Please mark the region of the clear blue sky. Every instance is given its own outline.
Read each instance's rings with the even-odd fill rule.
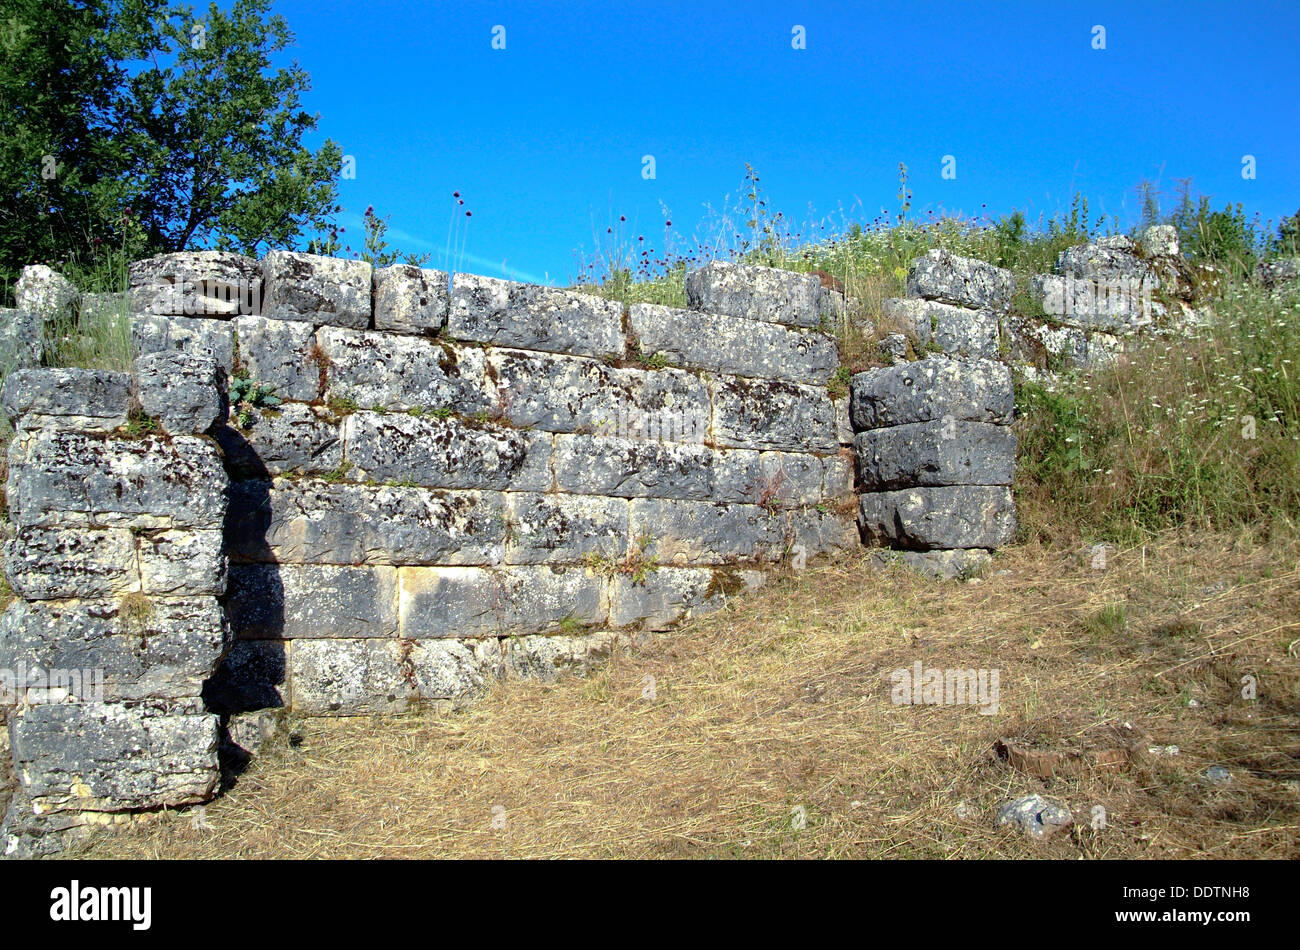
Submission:
[[[841,2],[394,2],[280,0],[276,6],[297,36],[293,54],[314,80],[305,106],[321,115],[318,140],[331,136],[356,160],[356,177],[340,186],[348,239],[359,237],[360,214],[368,204],[390,217],[394,245],[435,254],[430,266],[442,266],[450,221],[471,209],[462,270],[563,284],[578,271],[576,252],[624,214],[630,239],[642,233],[661,249],[665,205],[679,234],[689,234],[704,221],[706,208],[738,197],[746,161],[756,166],[771,206],[802,222],[829,214],[869,221],[882,209],[897,210],[898,162],[909,165],[914,209],[1000,215],[1018,207],[1032,218],[1067,208],[1076,188],[1091,197],[1094,209],[1131,223],[1138,210],[1135,187],[1145,177],[1172,189],[1175,179],[1192,177],[1195,189],[1273,219],[1300,209],[1300,2]],[[1242,179],[1242,156],[1255,155],[1257,178]],[[654,155],[656,179],[642,179],[642,155]],[[1091,48],[1095,24],[1106,27],[1106,50]],[[796,23],[806,28],[806,50],[791,48]],[[956,179],[941,178],[943,156],[956,158]],[[491,48],[495,25],[505,26],[505,50]],[[468,203],[453,213],[455,189]]]

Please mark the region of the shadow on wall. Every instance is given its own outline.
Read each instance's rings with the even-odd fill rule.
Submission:
[[[230,468],[230,461],[238,458],[241,481],[231,472],[224,532],[231,573],[256,571],[256,584],[227,582],[227,593],[221,598],[236,636],[216,673],[203,685],[202,697],[209,710],[221,716],[221,750],[223,791],[231,786],[251,761],[263,726],[255,719],[241,720],[243,714],[284,709],[288,667],[287,643],[283,638],[285,627],[285,598],[280,569],[266,540],[271,522],[270,497],[271,477],[252,446],[233,426],[224,424],[214,433]],[[236,552],[242,560],[234,562]]]

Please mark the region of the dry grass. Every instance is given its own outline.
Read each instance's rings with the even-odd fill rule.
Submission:
[[[1180,857],[1300,857],[1300,702],[1294,641],[1300,636],[1300,545],[1275,539],[1264,549],[1247,536],[1170,534],[1141,548],[1111,551],[1104,571],[1074,551],[1031,544],[1002,551],[979,582],[938,584],[901,571],[876,572],[861,554],[823,563],[614,659],[587,679],[570,677],[552,686],[511,680],[462,713],[294,722],[296,737],[262,756],[194,823],[192,813],[168,813],[97,839],[84,854],[91,857],[649,857]],[[1045,781],[1017,772],[991,751],[1004,736],[1058,751],[1125,721],[1142,730],[1151,746],[1179,745],[1178,756],[1142,756],[1127,771]],[[919,660],[927,667],[999,668],[1002,709],[993,717],[969,707],[891,705],[889,672]],[[1003,801],[1035,791],[1071,805],[1077,818],[1072,828],[1039,845],[993,825]],[[1211,763],[1228,767],[1234,780],[1220,789],[1198,777]],[[1258,701],[1243,701],[1238,680],[1249,673],[1259,679]],[[1094,805],[1106,808],[1108,827],[1091,828]],[[793,828],[792,812],[806,810],[806,828]]]

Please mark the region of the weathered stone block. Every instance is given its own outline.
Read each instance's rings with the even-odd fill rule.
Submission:
[[[320,394],[321,367],[315,356],[316,341],[313,327],[307,324],[257,317],[241,317],[237,322],[239,360],[248,377],[256,383],[273,388],[273,394],[280,399],[314,401]]]
[[[249,409],[249,427],[222,426],[213,433],[224,454],[227,468],[236,478],[253,479],[288,473],[304,475],[334,471],[342,467],[343,448],[339,425],[328,410],[299,403],[286,403],[274,409]]]
[[[970,577],[983,571],[991,561],[992,556],[988,550],[973,548],[964,549],[920,551],[898,550],[883,550],[876,552],[876,562],[882,567],[898,564],[929,578],[948,580]]]
[[[117,811],[193,804],[212,797],[220,777],[217,757],[218,721],[217,716],[173,711],[165,704],[88,703],[38,705],[17,710],[11,723],[12,754],[25,792],[45,811]]]
[[[97,438],[77,433],[45,429],[32,433],[11,445],[8,495],[11,521],[20,525],[92,522],[99,525],[143,528],[164,527],[219,527],[225,519],[227,478],[214,443],[196,436],[179,436],[169,439],[151,437],[137,440]]]
[[[508,527],[504,561],[510,564],[575,563],[592,556],[615,559],[625,556],[628,543],[628,502],[618,498],[561,494],[510,493],[505,495]]]
[[[833,402],[835,414],[837,439],[842,446],[852,444],[853,430],[850,413],[850,397],[846,394],[838,397],[833,397]]]
[[[998,486],[958,486],[954,487],[925,487],[860,495],[859,522],[866,540],[915,549],[969,548],[995,548],[1012,540],[1016,526],[1014,503],[1009,488]]]
[[[348,416],[342,425],[346,459],[350,464],[348,477],[360,480],[409,482],[428,487],[542,491],[551,487],[551,441],[548,436],[489,423],[473,424],[460,419],[356,412]]]
[[[80,701],[106,701],[196,697],[222,657],[230,637],[223,609],[214,598],[140,600],[126,605],[116,601],[95,601],[27,603],[15,600],[0,620],[0,671],[26,671],[31,689],[44,695],[30,697],[29,702],[60,702],[64,696]]]
[[[29,369],[11,373],[4,380],[2,401],[6,415],[17,426],[23,416],[25,429],[49,425],[70,430],[101,432],[111,431],[126,424],[132,403],[132,380],[128,373],[78,369]]]
[[[816,275],[727,262],[714,261],[686,275],[687,298],[691,308],[731,316],[801,327],[814,327],[833,314],[833,306],[829,294]]]
[[[648,539],[643,550],[646,557],[657,558],[660,564],[680,566],[748,561],[777,561],[793,541],[793,535],[777,513],[756,505],[660,499],[633,499],[630,505],[630,532],[633,539]]]
[[[961,257],[942,249],[932,249],[924,256],[913,261],[908,273],[907,290],[909,295],[974,309],[1003,309],[1009,304],[1015,292],[1015,281],[1011,272],[979,260]]]
[[[622,359],[628,351],[622,329],[623,304],[599,297],[555,288],[513,282],[468,274],[456,274],[454,280],[447,325],[449,334],[454,338],[493,345],[597,357],[610,356]]]
[[[264,286],[263,315],[268,318],[365,329],[371,325],[372,267],[368,262],[325,257],[302,253],[276,250],[268,253],[262,263]]]
[[[71,317],[80,298],[80,292],[68,279],[45,265],[29,265],[23,267],[14,288],[15,305],[19,310],[37,314],[48,320]]]
[[[647,573],[642,581],[637,581],[625,575],[618,575],[609,580],[610,626],[621,627],[637,624],[651,630],[662,630],[677,622],[718,609],[725,605],[728,596],[757,588],[765,579],[763,572],[754,570],[724,571],[700,568],[661,567]]]
[[[241,639],[376,638],[395,636],[398,628],[397,573],[392,567],[354,567],[286,564],[232,564],[230,571],[228,607],[235,635]]]
[[[445,323],[448,305],[448,273],[436,270],[423,269],[407,263],[374,269],[374,325],[377,330],[416,334],[437,332]]]
[[[999,354],[999,321],[997,313],[989,309],[976,310],[927,300],[885,299],[882,305],[882,313],[886,319],[913,333],[923,348],[932,350],[936,348],[950,355],[993,359]]]
[[[325,640],[303,640],[295,642],[290,657],[290,678],[292,685],[292,709],[294,713],[309,715],[356,715],[403,712],[418,695],[418,682],[407,654],[412,645],[395,641],[329,639]]]
[[[350,400],[364,408],[376,407],[404,412],[445,409],[468,415],[495,410],[495,402],[487,380],[485,352],[480,349],[413,337],[404,337],[376,332],[362,332],[324,327],[316,334],[321,352],[328,361],[326,397],[332,400]]]
[[[167,432],[177,435],[202,434],[218,422],[225,408],[222,382],[216,360],[210,353],[165,351],[142,355],[135,360],[135,375],[138,398],[145,413],[158,419]]]
[[[193,317],[134,314],[130,317],[133,341],[141,354],[175,351],[186,353],[211,353],[223,373],[228,377],[232,374],[234,366],[235,322],[227,319],[209,319]]]
[[[55,598],[90,598],[114,596],[140,591],[140,576],[137,564],[135,540],[129,530],[44,527],[20,527],[5,547],[5,567],[10,583],[19,595],[30,600],[43,600]]]
[[[719,445],[798,452],[836,452],[839,446],[835,425],[834,408],[826,390],[789,382],[773,380],[752,380],[735,377],[721,377],[708,382],[713,401],[712,436]]]
[[[827,501],[840,501],[853,497],[855,482],[855,467],[852,453],[845,450],[839,454],[823,458],[824,478],[822,493],[822,498]]]
[[[504,665],[506,674],[513,677],[540,680],[547,683],[554,682],[566,672],[584,675],[606,662],[620,638],[617,633],[603,631],[586,634],[564,634],[514,637],[505,642]]]
[[[485,569],[474,567],[401,567],[401,635],[406,638],[475,637],[534,633],[567,622],[586,626],[604,623],[607,615],[600,579],[582,568],[536,567]]]
[[[710,497],[713,474],[713,451],[702,445],[586,435],[561,434],[555,437],[554,464],[557,488],[562,491],[590,495],[605,495],[628,498],[642,496],[705,499]]]
[[[516,425],[556,432],[584,432],[685,442],[702,442],[707,432],[710,409],[709,394],[700,380],[685,372],[670,369],[654,371],[610,367],[597,360],[514,350],[493,350],[488,357],[488,374],[495,382],[498,402],[506,418]]]
[[[132,311],[145,314],[228,317],[258,313],[261,307],[262,279],[261,267],[256,260],[234,253],[219,251],[188,251],[161,255],[129,265],[129,282]]]
[[[1081,278],[1071,275],[1035,275],[1031,281],[1031,291],[1041,303],[1044,310],[1062,324],[1087,329],[1101,329],[1133,334],[1155,322],[1156,317],[1166,312],[1164,306],[1152,298],[1158,285],[1153,278],[1130,276],[1107,278]]]
[[[0,372],[11,373],[16,369],[38,367],[44,352],[43,337],[43,320],[38,313],[0,307]]]
[[[859,478],[864,490],[919,486],[968,485],[1009,485],[1013,480],[1017,439],[1009,427],[984,423],[956,422],[914,423],[859,433],[855,440]]]
[[[138,556],[142,591],[149,595],[169,595],[224,594],[226,584],[226,562],[222,529],[190,530],[171,529],[142,533],[138,540]]]
[[[444,492],[411,487],[354,485],[282,479],[273,482],[241,482],[233,488],[230,527],[232,554],[245,560],[348,565],[436,564],[440,563],[486,565],[506,558],[506,503],[501,493],[470,491]]]
[[[662,354],[671,364],[739,376],[780,379],[816,385],[828,381],[838,366],[838,351],[834,340],[822,333],[796,330],[774,323],[648,304],[635,304],[630,309],[630,325],[644,355]]]
[[[467,640],[446,639],[421,641],[409,645],[409,664],[413,670],[418,694],[424,700],[449,701],[457,706],[485,692],[504,675],[501,640],[493,639]]]
[[[951,420],[1011,424],[1014,396],[1009,368],[989,360],[956,361],[942,356],[856,374],[851,381],[851,413],[854,429],[861,430],[918,422]]]

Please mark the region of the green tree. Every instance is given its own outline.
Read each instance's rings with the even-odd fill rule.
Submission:
[[[268,247],[293,247],[304,232],[318,230],[335,212],[341,151],[331,140],[312,152],[302,142],[317,126],[317,117],[302,110],[301,95],[311,87],[308,75],[296,64],[273,70],[270,59],[294,40],[283,17],[269,14],[270,0],[234,0],[224,11],[212,2],[201,15],[188,5],[150,0],[0,0],[0,269],[12,270],[37,259],[92,260],[110,246],[129,256],[207,246],[256,254]]]

